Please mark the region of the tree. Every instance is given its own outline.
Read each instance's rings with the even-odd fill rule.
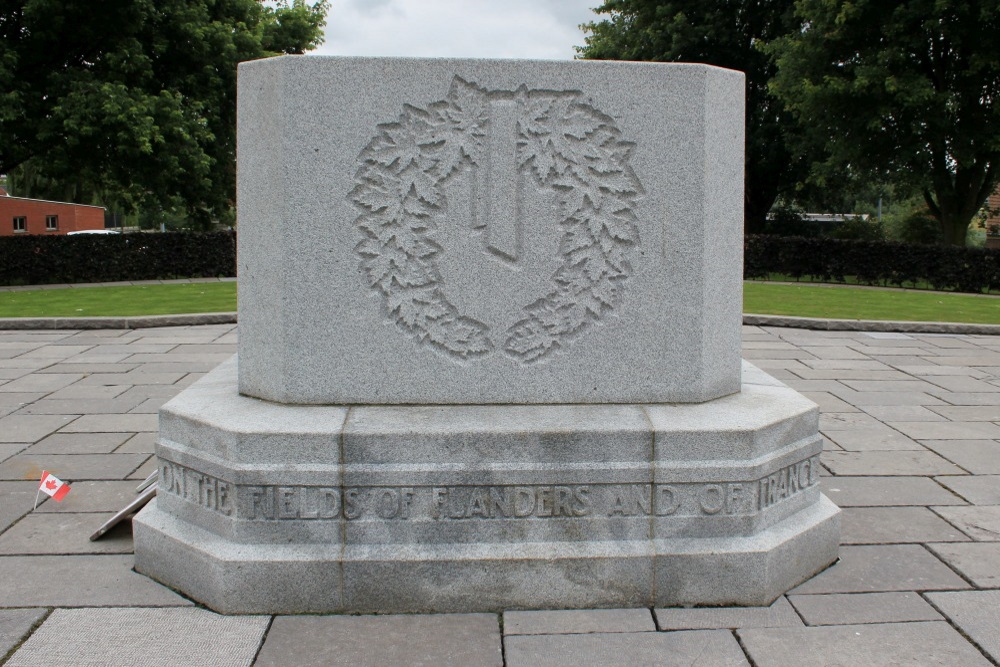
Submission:
[[[801,28],[775,40],[765,49],[776,58],[778,71],[770,90],[791,109],[814,142],[824,144],[829,157],[814,168],[814,180],[837,169],[851,171],[872,179],[922,191],[930,212],[939,222],[943,242],[964,246],[968,226],[1000,178],[1000,109],[997,105],[1000,79],[1000,0],[904,0],[892,3],[869,0],[801,0],[795,5]]]
[[[272,55],[301,53],[321,43],[328,0],[309,5],[303,0],[284,1],[272,8],[257,0],[111,0],[97,4],[78,0],[0,0],[0,173],[15,173],[38,189],[83,192],[133,211],[138,208],[166,210],[180,202],[196,225],[225,216],[235,197],[235,162],[236,71],[238,62]]]
[[[702,0],[606,0],[595,12],[610,15],[610,19],[584,24],[586,46],[577,48],[580,57],[592,59],[699,62],[745,71],[747,80],[745,222],[748,233],[763,230],[767,214],[778,196],[792,187],[804,171],[802,160],[793,160],[787,137],[793,130],[793,120],[767,88],[775,69],[768,56],[757,47],[763,42],[775,39],[796,25],[792,10],[793,0],[743,0],[735,2],[707,2]]]

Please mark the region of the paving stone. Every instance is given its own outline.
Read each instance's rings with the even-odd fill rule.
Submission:
[[[116,373],[96,374],[88,376],[78,382],[82,386],[131,385],[172,385],[185,375],[181,373],[152,374],[148,373],[136,373],[131,371],[124,373]]]
[[[941,516],[976,541],[1000,541],[1000,506],[964,506],[962,507],[937,507],[933,509]],[[948,541],[935,538],[926,541]]]
[[[115,450],[118,453],[134,453],[153,454],[155,450],[155,446],[158,433],[144,432],[142,433],[137,433],[121,446]]]
[[[0,417],[0,442],[6,442],[33,443],[43,438],[47,435],[69,424],[76,419],[79,415],[32,415],[12,414],[5,417]]]
[[[962,422],[972,422],[981,421],[1000,422],[1000,399],[998,399],[997,404],[984,406],[933,406],[931,409],[936,413],[950,420]]]
[[[491,614],[440,614],[432,615],[342,616],[276,616],[255,664],[256,667],[296,665],[296,667],[345,665],[353,667],[391,665],[461,666],[498,666],[503,663],[498,616]]]
[[[992,542],[973,542],[969,543],[931,543],[927,545],[935,554],[972,582],[978,587],[987,588],[1000,588],[1000,543]]]
[[[32,510],[35,496],[38,489],[39,481],[29,482],[14,482],[2,481],[0,485],[0,532],[4,531]]]
[[[503,612],[504,635],[574,634],[657,631],[652,615],[648,609],[598,609],[594,610],[511,611]]]
[[[865,406],[863,410],[882,422],[895,421],[906,421],[910,422],[925,421],[945,421],[945,417],[939,414],[943,408],[936,406],[930,408],[919,406],[894,405],[896,406]]]
[[[878,428],[884,425],[876,418],[864,412],[858,411],[856,412],[821,412],[820,417],[820,430],[824,432],[831,430],[841,431],[862,428]]]
[[[35,513],[79,513],[102,512],[117,512],[129,502],[135,499],[137,483],[133,480],[111,481],[77,481],[72,484],[71,491],[60,502],[48,501],[40,505]],[[80,520],[89,520],[81,516]]]
[[[936,389],[935,385],[925,381],[912,379],[906,380],[890,380],[886,381],[878,380],[856,380],[844,379],[843,384],[852,389],[858,392],[925,392],[931,389]]]
[[[84,415],[68,426],[62,429],[62,432],[128,432],[157,431],[158,427],[157,416],[144,414],[113,414],[109,415]]]
[[[936,481],[954,492],[969,502],[976,505],[1000,505],[1000,475],[977,475],[967,476],[943,476],[935,478]],[[929,504],[939,505],[943,503],[933,502]]]
[[[877,428],[861,428],[849,430],[829,430],[823,432],[826,437],[833,441],[841,448],[848,451],[865,451],[924,450],[922,446],[913,440],[890,428],[881,425]]]
[[[809,626],[832,625],[841,625],[942,620],[942,616],[915,592],[891,592],[889,593],[870,593],[815,595],[797,595],[789,597],[790,602]]]
[[[963,592],[929,593],[926,597],[936,606],[966,635],[970,638],[995,661],[1000,661],[1000,605],[1000,591],[971,591]]]
[[[800,392],[819,406],[821,412],[835,412],[839,413],[860,412],[860,409],[846,402],[827,392]]]
[[[922,476],[904,476],[900,477],[878,476],[874,477],[864,476],[857,477],[837,476],[824,482],[821,490],[840,507],[891,506],[961,505],[965,502],[930,479]],[[936,478],[940,480],[949,480],[972,479],[971,475]]]
[[[0,609],[0,660],[26,636],[31,629],[48,613],[47,609]]]
[[[112,608],[108,609],[56,609],[7,662],[8,667],[36,667],[40,665],[73,667],[85,663],[89,665],[140,665],[154,667],[204,665],[215,667],[250,666],[270,619],[265,616],[223,616],[201,609],[157,609]]]
[[[834,565],[792,590],[790,594],[808,594],[963,589],[970,588],[967,583],[921,545],[844,546],[840,548],[840,560]],[[970,543],[952,545],[946,542],[943,546],[963,546]]]
[[[845,475],[854,476],[863,475],[874,476],[945,475],[962,474],[967,472],[933,452],[927,451],[902,451],[824,452],[821,461],[836,475]]]
[[[158,414],[159,410],[169,399],[169,397],[148,398],[128,412],[132,414]]]
[[[947,402],[954,406],[992,406],[996,405],[998,400],[996,395],[991,393],[970,393],[952,392],[947,395]]]
[[[867,359],[865,355],[839,342],[827,341],[834,344],[821,347],[817,347],[812,345],[803,345],[801,349],[823,359]]]
[[[900,371],[910,375],[926,378],[932,378],[936,376],[963,376],[979,378],[983,377],[984,373],[980,370],[966,367],[950,365],[941,365],[923,364],[925,365],[898,366]]]
[[[86,386],[85,386],[81,386],[73,384],[50,394],[46,398],[61,400],[98,399],[111,399],[116,397],[131,388],[131,385]]]
[[[98,541],[92,542],[88,539],[102,524],[113,516],[114,512],[81,514],[63,513],[43,513],[33,512],[23,518],[0,535],[0,555],[63,554],[82,554],[133,553],[131,526],[128,521],[122,522]]]
[[[953,525],[925,507],[856,507],[843,509],[841,516],[841,544],[876,544],[968,541],[969,537]],[[940,508],[942,512],[950,510],[984,509],[980,508],[958,507],[960,508]]]
[[[19,408],[43,397],[45,393],[0,393],[0,406],[7,407],[14,407]]]
[[[139,404],[139,401],[124,399],[74,399],[58,400],[45,398],[35,402],[21,410],[20,414],[48,415],[53,414],[99,415],[127,413]]]
[[[144,480],[151,474],[157,471],[158,466],[156,456],[146,456],[145,462],[133,471],[126,479],[133,480]]]
[[[33,393],[37,392],[48,393],[53,392],[75,383],[85,377],[81,374],[47,374],[35,373],[8,382],[0,386],[0,393]]]
[[[927,393],[908,391],[875,391],[861,392],[849,390],[834,393],[835,395],[851,405],[858,406],[918,405],[939,405],[945,402]]]
[[[127,440],[132,437],[133,433],[81,433],[77,434],[55,433],[50,435],[28,448],[27,454],[102,454],[112,452]]]
[[[61,455],[57,454],[42,454],[34,455],[20,454],[0,463],[0,480],[40,480],[43,470],[51,472],[64,481],[112,479],[124,479],[146,461],[147,456],[140,454]]]
[[[960,466],[965,470],[977,475],[1000,474],[1000,442],[992,440],[922,440],[921,444]]]
[[[841,665],[863,665],[867,667],[910,665],[953,667],[960,664],[964,667],[987,666],[991,664],[976,648],[945,622],[859,625],[738,630],[738,636],[757,667],[785,666],[791,664],[801,667]]]
[[[970,392],[974,393],[987,392],[1000,392],[1000,388],[980,380],[966,376],[937,376],[928,380],[932,383],[939,386],[947,392]]]
[[[504,638],[507,667],[544,667],[624,665],[725,667],[749,665],[736,640],[730,632],[717,630],[658,633],[520,636]]]
[[[0,462],[12,457],[28,448],[30,446],[25,443],[0,443]]]
[[[0,607],[81,607],[104,606],[189,606],[193,603],[149,579],[132,571],[133,559],[132,555],[81,555],[77,556],[0,556],[0,581],[5,582],[0,588]]]
[[[890,425],[907,435],[920,440],[953,440],[986,439],[1000,438],[1000,426],[987,422],[891,422]]]
[[[671,608],[654,608],[658,626],[661,630],[716,629],[762,627],[801,627],[803,622],[783,595],[768,607]]]

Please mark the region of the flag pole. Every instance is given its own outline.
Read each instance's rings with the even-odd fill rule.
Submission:
[[[36,495],[34,503],[34,506],[32,511],[35,511],[37,508],[38,501],[41,490],[41,485],[39,485],[39,486],[36,490]]]

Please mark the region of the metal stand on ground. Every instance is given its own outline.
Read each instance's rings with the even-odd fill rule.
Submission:
[[[90,537],[90,541],[95,541],[99,539],[119,523],[137,512],[141,509],[156,495],[157,489],[156,479],[158,472],[154,471],[136,488],[136,492],[140,494],[138,497],[129,503],[106,522]]]

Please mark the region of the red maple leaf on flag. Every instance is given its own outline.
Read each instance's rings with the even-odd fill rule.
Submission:
[[[56,488],[58,485],[57,483],[51,480],[48,480],[45,484],[47,488],[51,490]]]

